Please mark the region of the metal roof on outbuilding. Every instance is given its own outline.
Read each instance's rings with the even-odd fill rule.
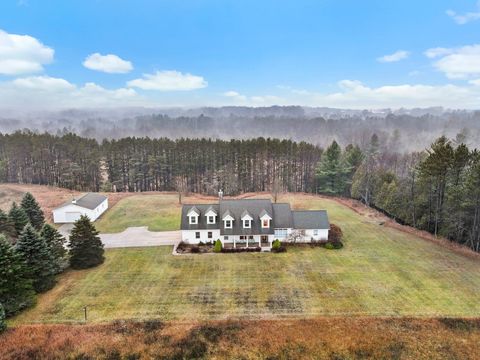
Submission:
[[[96,209],[100,204],[107,200],[107,197],[98,193],[88,193],[78,198],[73,200],[65,203],[55,209],[59,209],[64,207],[68,205],[74,205],[78,206],[92,210]]]

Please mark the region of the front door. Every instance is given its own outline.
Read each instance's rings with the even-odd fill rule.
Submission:
[[[263,246],[267,246],[269,245],[268,236],[264,235],[262,235],[261,238],[261,245]]]

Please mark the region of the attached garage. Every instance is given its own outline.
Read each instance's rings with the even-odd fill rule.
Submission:
[[[53,210],[53,215],[54,223],[73,223],[79,219],[83,214],[89,217],[91,221],[95,221],[100,216],[108,209],[108,199],[106,196],[96,193],[88,193],[80,197],[72,199],[72,201],[66,203]]]

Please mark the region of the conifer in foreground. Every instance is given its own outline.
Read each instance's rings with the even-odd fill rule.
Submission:
[[[6,316],[11,316],[23,309],[32,305],[35,300],[35,293],[32,286],[32,281],[28,278],[26,266],[20,255],[16,252],[13,246],[8,242],[4,236],[0,235],[0,303],[3,305]]]
[[[29,219],[29,221],[38,232],[42,227],[45,222],[44,214],[36,200],[30,192],[27,192],[24,196],[21,202],[21,206],[27,215]]]
[[[33,287],[36,292],[44,292],[52,288],[55,283],[55,271],[54,262],[46,242],[35,230],[29,223],[24,229],[16,244],[16,251],[20,254],[26,265],[28,275],[33,281]]]
[[[83,215],[76,221],[70,235],[70,240],[69,244],[70,250],[70,266],[74,269],[83,269],[98,266],[104,262],[104,247],[98,235],[99,233],[94,226],[88,217]]]

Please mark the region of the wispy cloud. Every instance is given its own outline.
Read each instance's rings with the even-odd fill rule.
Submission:
[[[478,1],[477,4],[477,11],[464,13],[465,14],[458,14],[457,12],[450,9],[446,11],[446,14],[452,18],[457,24],[463,25],[468,23],[472,21],[479,20],[480,18],[480,1]]]
[[[10,34],[0,29],[0,74],[9,75],[27,74],[39,72],[43,70],[43,65],[51,63],[54,57],[54,50],[51,48],[44,45],[34,37],[27,35]]]
[[[403,50],[399,50],[395,52],[394,53],[377,58],[377,61],[384,63],[386,63],[397,62],[405,59],[409,57],[410,53],[407,51]]]
[[[119,56],[112,54],[102,55],[99,53],[95,53],[88,56],[83,63],[83,67],[84,66],[89,69],[109,73],[126,73],[130,72],[133,68],[132,62],[121,59]]]
[[[172,71],[158,71],[153,74],[144,74],[142,78],[132,80],[127,83],[128,87],[134,87],[146,90],[171,91],[186,91],[204,88],[208,86],[208,82],[203,77],[186,73],[182,73],[174,70]]]
[[[475,44],[473,45],[465,46],[457,48],[438,48],[430,49],[425,52],[426,56],[433,59],[438,59],[433,64],[436,69],[444,73],[448,78],[457,79],[463,79],[480,76],[480,44]]]

